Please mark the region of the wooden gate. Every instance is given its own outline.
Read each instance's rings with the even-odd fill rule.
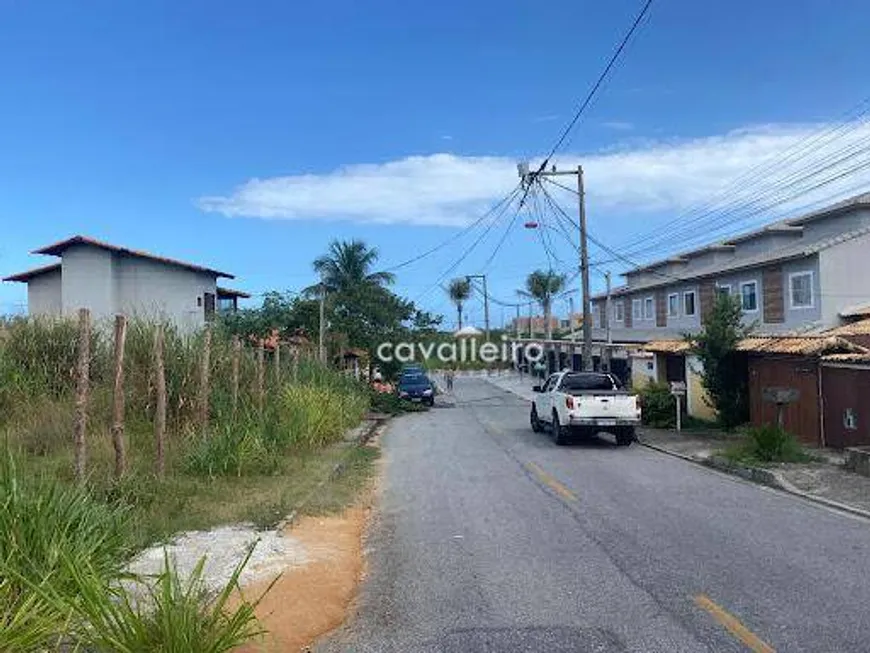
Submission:
[[[870,367],[822,365],[822,388],[824,399],[824,426],[826,447],[843,448],[851,446],[870,445]]]
[[[800,396],[799,401],[784,407],[784,429],[798,438],[802,443],[813,446],[821,446],[818,375],[818,360],[813,358],[783,356],[779,357],[751,357],[749,361],[749,382],[750,420],[753,425],[775,424],[777,419],[777,406],[763,401],[762,393],[764,387],[785,387],[798,389]]]

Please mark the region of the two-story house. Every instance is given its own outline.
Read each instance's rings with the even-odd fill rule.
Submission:
[[[712,306],[716,293],[726,293],[739,297],[746,324],[753,324],[758,334],[787,334],[817,332],[840,325],[843,315],[856,305],[870,304],[870,237],[870,196],[869,192],[807,214],[779,221],[749,233],[653,262],[625,273],[625,284],[611,292],[610,311],[606,311],[606,296],[598,295],[593,298],[594,341],[605,341],[609,321],[611,341],[619,343],[656,343],[658,350],[667,350],[669,340],[677,352],[684,335],[699,332],[704,317]],[[650,377],[662,379],[665,375],[652,361],[641,367]],[[666,372],[668,379],[679,376],[679,370]],[[633,366],[633,377],[637,377],[638,366]]]
[[[114,245],[83,236],[74,237],[39,249],[32,253],[58,257],[58,262],[6,277],[4,281],[27,283],[28,313],[34,316],[65,316],[74,314],[79,308],[87,308],[98,322],[119,313],[134,317],[169,320],[186,331],[200,327],[219,310],[237,310],[238,299],[248,297],[246,293],[217,286],[220,278],[233,279],[233,275],[203,266]]]
[[[747,323],[754,323],[758,332],[770,334],[819,330],[840,325],[840,313],[857,304],[870,303],[870,283],[862,283],[870,274],[870,194],[864,194],[803,216],[777,222],[753,232],[648,264],[625,273],[626,284],[611,293],[611,338],[619,342],[643,342],[679,337],[700,330],[703,317],[712,305],[715,294],[725,292],[739,297]],[[605,338],[606,296],[593,297],[594,338],[601,341]]]

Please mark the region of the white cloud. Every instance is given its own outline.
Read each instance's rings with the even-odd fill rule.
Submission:
[[[232,216],[295,220],[345,220],[365,223],[456,226],[468,224],[517,184],[516,161],[500,156],[459,156],[441,153],[377,163],[347,165],[326,173],[294,175],[250,180],[226,195],[200,198],[197,203],[202,210]],[[642,141],[594,153],[560,156],[556,162],[561,168],[583,163],[590,206],[601,216],[613,211],[647,213],[682,210],[710,198],[727,182],[821,129],[823,125],[772,125],[742,129],[715,136],[688,140]],[[792,169],[804,169],[852,141],[870,138],[870,126],[856,126],[845,138],[826,144],[818,141],[811,157],[792,161]],[[852,177],[839,186],[828,186],[819,193],[852,190],[858,181],[870,182],[865,170],[863,178]],[[734,193],[747,193],[770,179],[755,176]],[[785,175],[790,171],[783,167],[778,174]]]
[[[609,129],[620,131],[629,131],[634,129],[634,124],[630,122],[624,121],[608,121],[601,123],[602,126]]]
[[[443,134],[445,135],[441,135],[440,137],[442,140],[449,141],[453,140],[453,136],[448,134]]]

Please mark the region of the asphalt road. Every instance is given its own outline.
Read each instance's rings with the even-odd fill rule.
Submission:
[[[778,651],[870,651],[870,523],[634,445],[619,449],[608,439],[559,448],[544,434],[533,434],[528,426],[528,407],[524,401],[481,380],[457,379],[455,404],[396,419],[383,439],[386,468],[381,506],[368,541],[369,567],[353,619],[319,648],[324,651],[440,651],[619,652]]]

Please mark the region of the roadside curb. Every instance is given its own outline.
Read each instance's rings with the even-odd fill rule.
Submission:
[[[775,471],[762,468],[750,467],[737,464],[719,456],[712,456],[706,459],[699,459],[638,439],[638,443],[645,447],[682,460],[742,478],[749,481],[767,486],[820,505],[870,520],[870,511],[829,499],[800,490]]]
[[[339,477],[344,471],[347,465],[346,456],[334,465],[330,471],[309,493],[304,499],[297,504],[285,518],[277,523],[274,528],[279,533],[296,522],[301,513],[320,489],[327,483]],[[352,446],[357,447],[366,445],[381,426],[389,420],[389,416],[376,415],[365,419],[368,424],[363,423],[351,430],[353,436],[345,441]]]

